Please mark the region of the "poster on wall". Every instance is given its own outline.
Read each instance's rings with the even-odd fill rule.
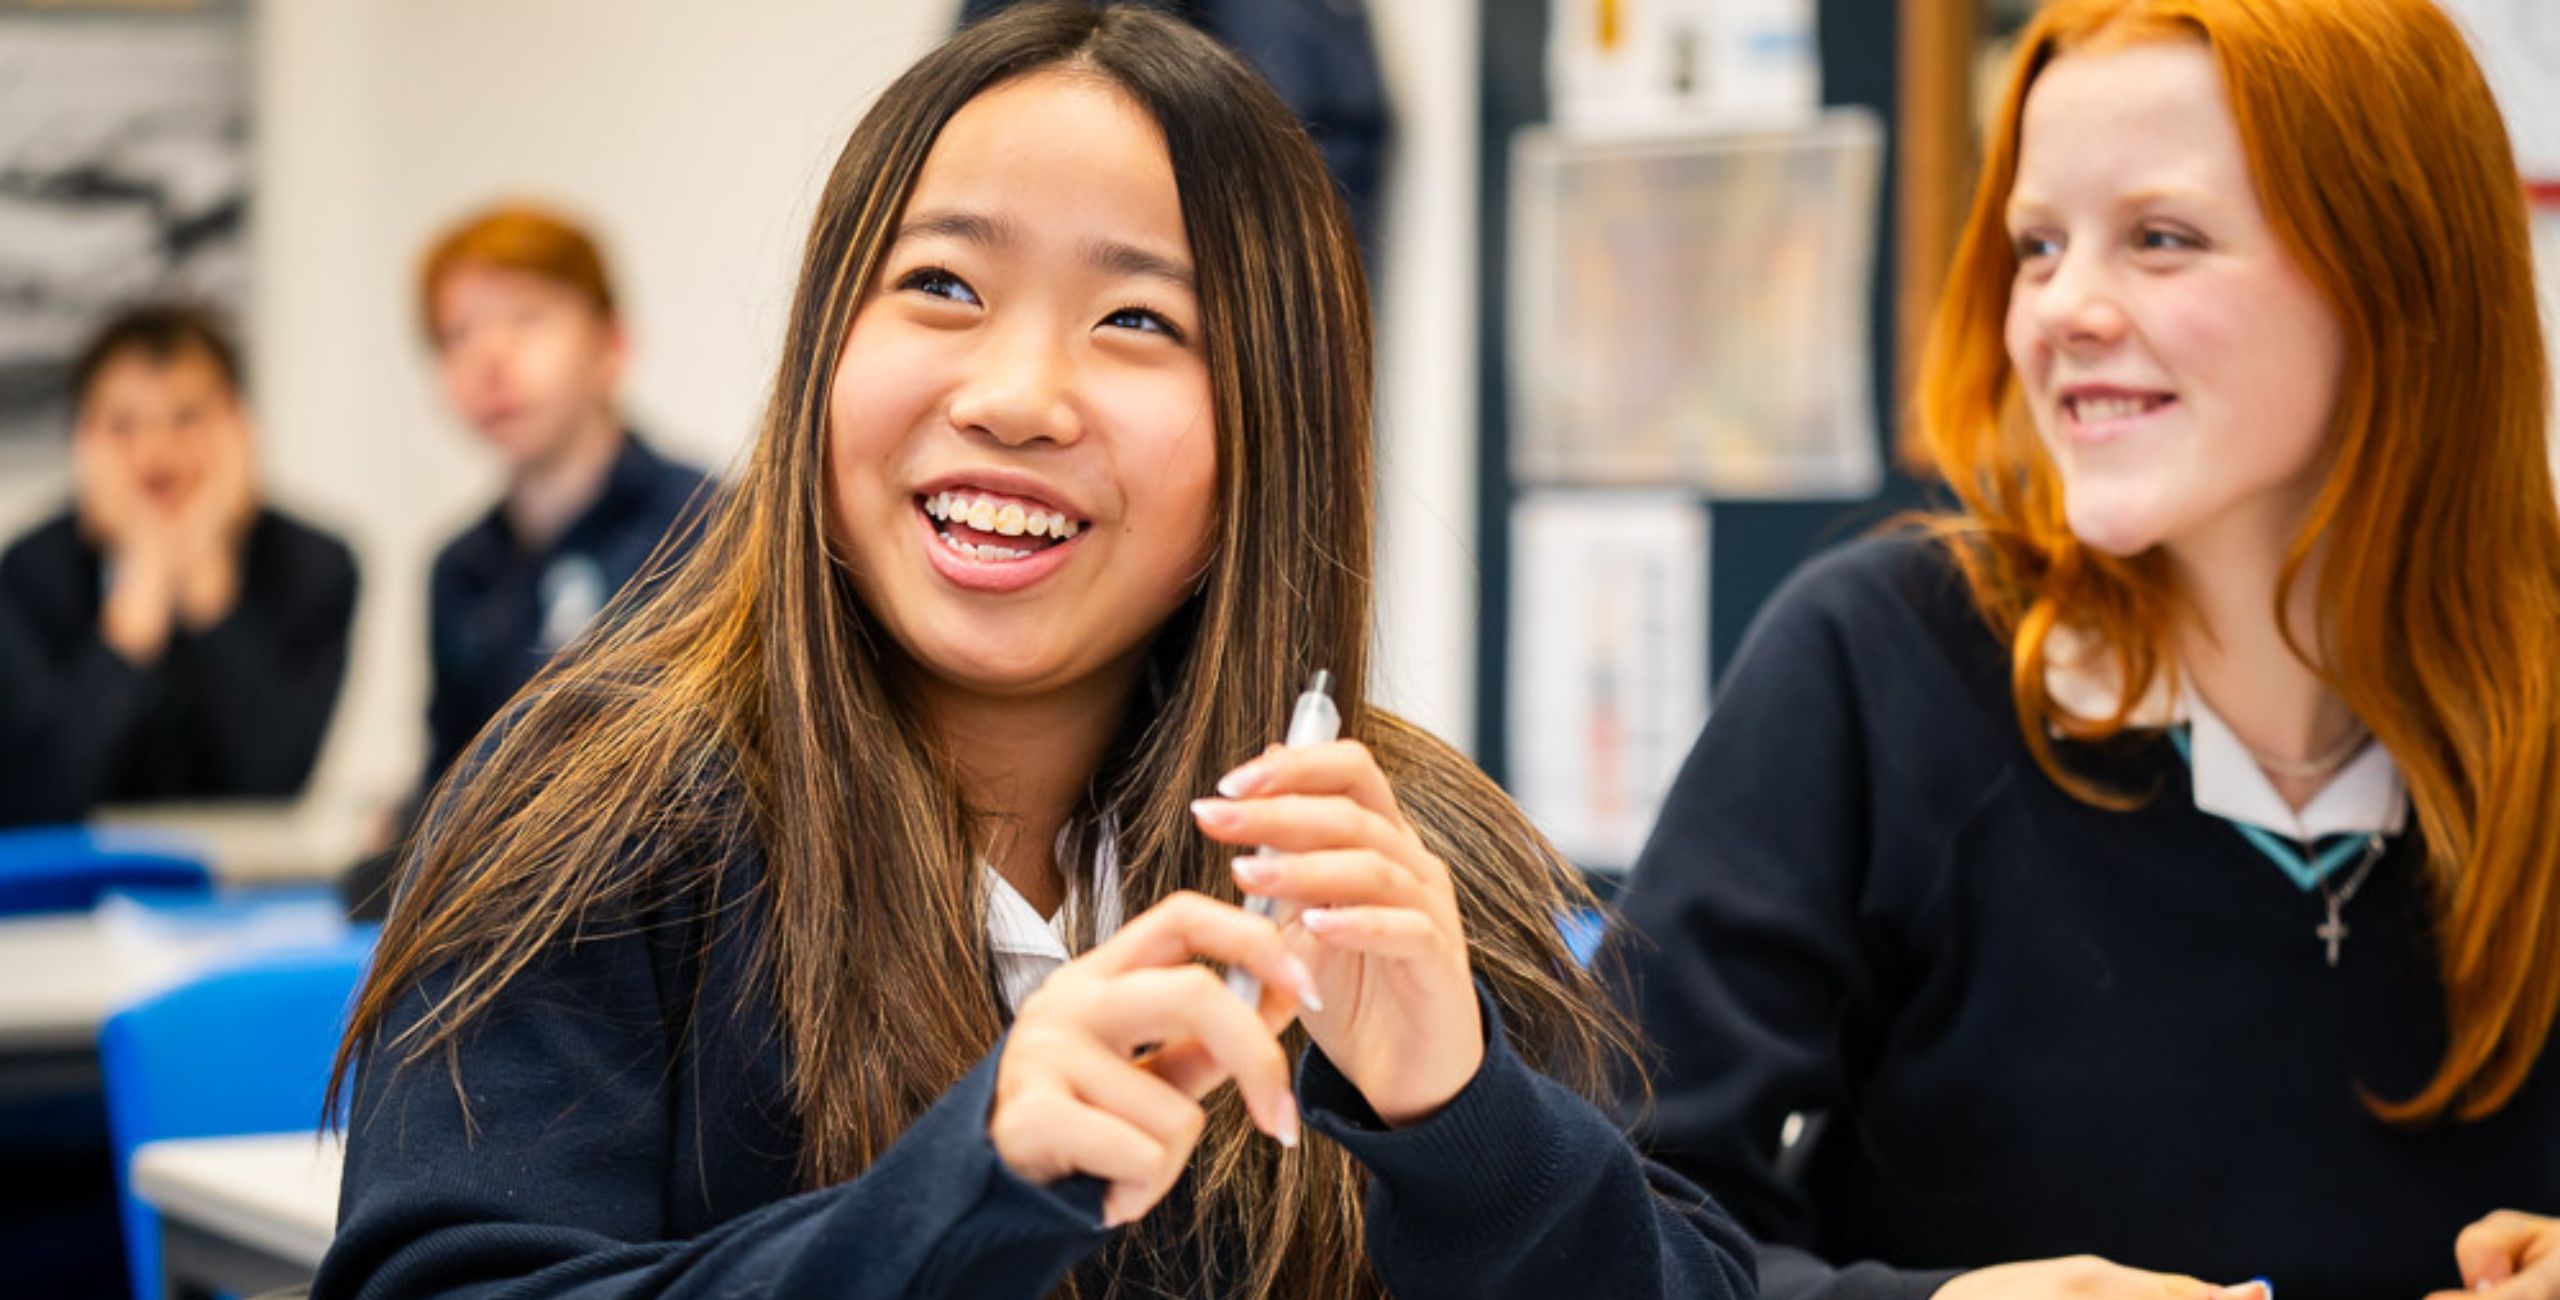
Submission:
[[[1590,490],[1529,492],[1514,506],[1507,770],[1520,806],[1572,861],[1588,870],[1621,871],[1631,867],[1672,779],[1704,723],[1707,711],[1709,514],[1686,493]]]
[[[1569,132],[1604,134],[1707,125],[1800,123],[1817,115],[1821,97],[1815,0],[1555,0],[1551,7],[1547,56],[1550,120]]]
[[[1808,126],[1602,140],[1532,130],[1515,141],[1506,350],[1513,389],[1513,474],[1525,483],[1561,486],[1681,486],[1721,499],[1864,499],[1882,480],[1870,386],[1870,330],[1884,131],[1865,109],[1840,108]]]
[[[0,0],[0,441],[24,441],[61,432],[69,421],[68,369],[79,346],[108,313],[145,297],[178,296],[213,307],[238,323],[246,298],[250,94],[247,20],[239,0],[87,2]]]

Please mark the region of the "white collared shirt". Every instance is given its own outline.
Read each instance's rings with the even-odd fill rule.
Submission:
[[[992,866],[981,862],[979,869],[985,890],[988,933],[1001,995],[1008,1011],[1018,1011],[1030,994],[1073,956],[1067,945],[1067,907],[1046,918]],[[1122,900],[1114,828],[1107,817],[1095,835],[1091,880],[1094,893],[1095,942],[1112,935],[1122,922]]]
[[[2371,741],[2340,769],[2298,813],[2284,801],[2253,755],[2198,692],[2176,689],[2165,677],[2158,678],[2128,718],[2128,725],[2149,730],[2188,723],[2194,804],[2202,811],[2304,844],[2334,834],[2399,834],[2405,827],[2409,806],[2405,783],[2387,748]],[[2057,628],[2048,639],[2045,670],[2047,689],[2056,704],[2078,717],[2095,719],[2113,715],[2120,687],[2112,655],[2067,629]]]

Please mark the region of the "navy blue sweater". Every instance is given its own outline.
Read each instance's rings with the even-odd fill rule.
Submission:
[[[766,988],[749,970],[758,864],[725,871],[719,907],[677,903],[624,923],[598,924],[508,985],[491,1014],[464,1032],[458,1079],[470,1099],[468,1123],[440,1059],[402,1070],[379,1058],[358,1079],[337,1238],[312,1291],[315,1297],[968,1297],[1045,1296],[1104,1245],[1098,1185],[1087,1179],[1034,1187],[1005,1168],[986,1135],[998,1046],[856,1180],[803,1192],[793,1174],[800,1141],[788,1100],[787,1062]],[[1480,1074],[1429,1122],[1390,1132],[1319,1052],[1301,1059],[1296,1086],[1314,1140],[1337,1141],[1369,1170],[1367,1246],[1378,1273],[1400,1298],[1750,1297],[1749,1240],[1696,1188],[1639,1158],[1608,1116],[1513,1055],[1487,999],[1488,1055]],[[1217,1295],[1213,1277],[1135,1277],[1135,1295]],[[404,999],[388,1034],[416,1025],[440,981]]]
[[[83,537],[68,511],[29,533],[0,556],[0,824],[80,820],[100,803],[231,797],[282,799],[301,791],[326,736],[344,673],[358,582],[355,560],[342,542],[270,508],[259,512],[241,541],[239,600],[222,621],[201,630],[176,627],[161,657],[147,667],[129,663],[106,645],[100,631],[106,557]]]
[[[2314,931],[2326,909],[2250,847],[2229,824],[2195,809],[2188,771],[2157,732],[2099,747],[2065,746],[2070,763],[2120,789],[2156,792],[2134,812],[2111,812],[2074,799],[2031,761],[2008,692],[2008,659],[1937,543],[1899,538],[1856,544],[1814,563],[1777,597],[1747,640],[1621,903],[1633,928],[1633,1001],[1660,1054],[1648,1149],[1716,1193],[1762,1240],[1763,1291],[1778,1297],[1920,1297],[1959,1268],[2080,1253],[2229,1283],[2264,1275],[2286,1300],[2415,1296],[2460,1283],[2451,1248],[2461,1226],[2496,1207],[2560,1212],[2560,1083],[2549,1053],[2514,1101],[2488,1121],[2409,1130],[2375,1120],[2357,1090],[2404,1098],[2431,1076],[2446,1039],[2416,832],[2397,838],[2344,914],[2353,932],[2333,970]],[[1780,1158],[1781,1126],[1791,1112],[1825,1116],[1807,1145]]]
[[[707,480],[697,469],[659,456],[634,433],[625,430],[623,446],[591,504],[548,546],[533,549],[519,541],[499,505],[443,546],[433,564],[430,577],[431,692],[429,714],[431,748],[425,784],[431,786],[491,719],[609,599],[634,579],[662,540],[677,531],[680,546],[700,520]]]

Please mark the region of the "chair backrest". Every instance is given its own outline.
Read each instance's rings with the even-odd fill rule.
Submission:
[[[207,868],[199,855],[176,838],[145,832],[57,826],[0,831],[0,915],[88,909],[108,889],[135,888],[204,892],[211,888]]]
[[[1603,912],[1590,909],[1572,909],[1558,916],[1558,926],[1567,946],[1579,965],[1589,967],[1596,957],[1606,936],[1607,918]]]
[[[328,1068],[378,931],[368,927],[338,944],[260,952],[225,964],[116,1012],[101,1029],[100,1043],[111,1143],[121,1197],[128,1259],[136,1297],[161,1295],[157,1218],[131,1192],[130,1163],[136,1147],[160,1139],[319,1130]]]

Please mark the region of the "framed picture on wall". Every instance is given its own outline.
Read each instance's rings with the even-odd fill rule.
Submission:
[[[0,0],[0,440],[21,441],[61,431],[69,419],[68,368],[86,336],[110,311],[144,298],[178,295],[214,307],[237,321],[247,301],[251,83],[247,17],[242,0],[53,0]]]

